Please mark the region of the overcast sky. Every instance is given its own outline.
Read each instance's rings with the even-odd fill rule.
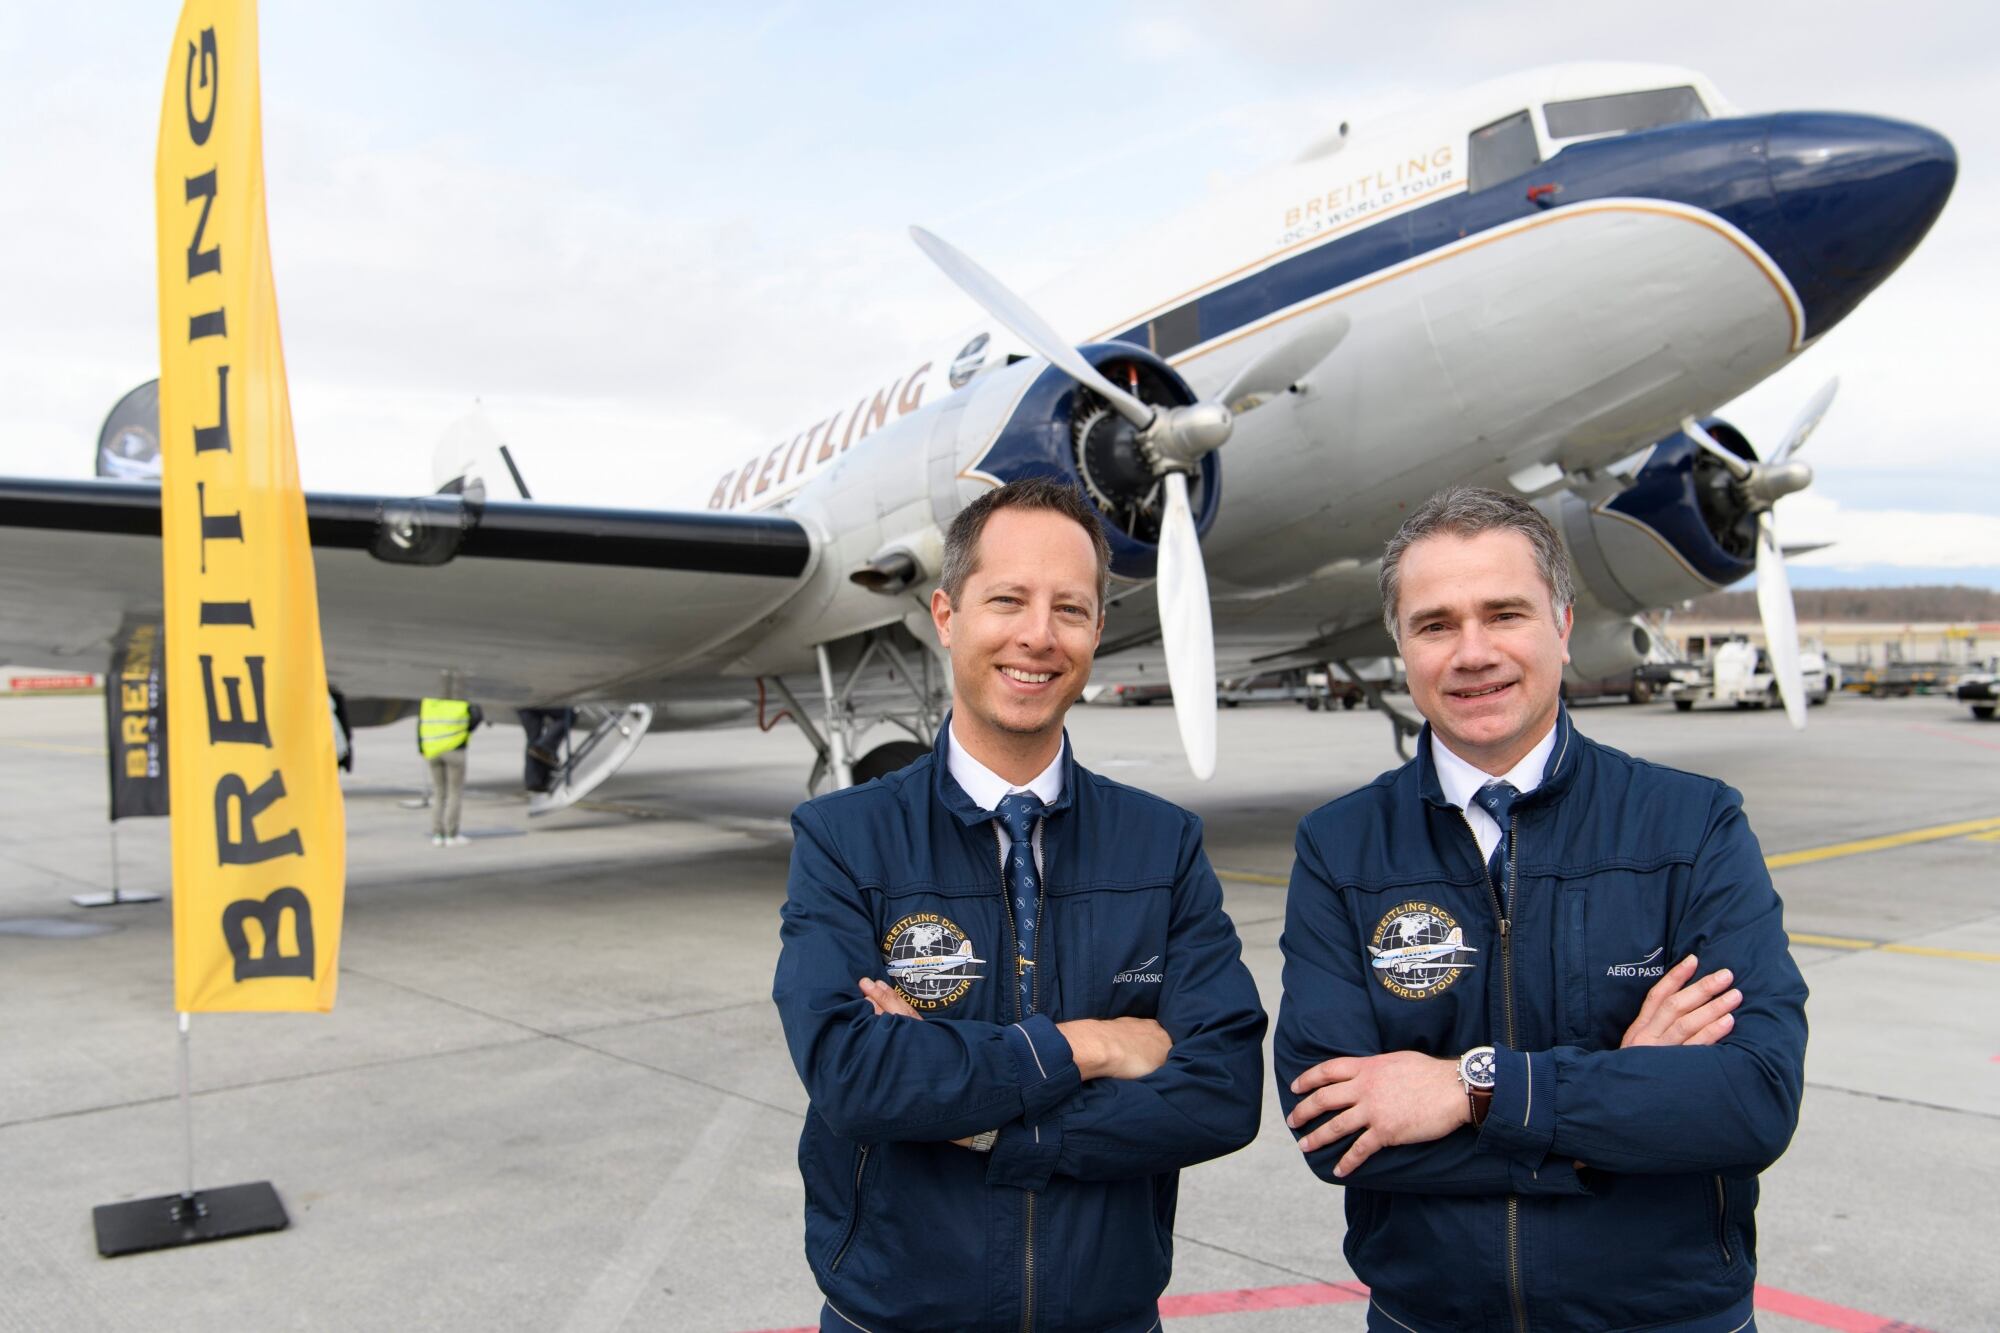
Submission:
[[[1800,582],[1965,581],[2000,587],[2000,461],[1990,409],[1996,340],[1982,320],[2000,297],[1999,6],[1431,4],[1412,27],[1392,7],[1316,0],[983,6],[393,4],[265,0],[261,17],[268,209],[302,470],[311,489],[427,491],[434,443],[479,399],[543,499],[634,504],[702,492],[714,457],[747,454],[897,372],[914,346],[965,324],[973,313],[905,239],[909,221],[933,226],[1019,289],[1030,289],[1219,184],[1282,160],[1335,125],[1511,70],[1573,58],[1662,61],[1700,68],[1745,110],[1856,109],[1916,120],[1952,137],[1962,161],[1955,197],[1916,257],[1812,352],[1723,412],[1768,445],[1827,376],[1842,376],[1842,395],[1808,449],[1818,484],[1780,509],[1786,541],[1837,540],[1801,563]],[[0,22],[11,109],[0,165],[0,474],[86,476],[101,418],[119,394],[156,373],[152,162],[175,5],[110,0],[87,6],[10,6]]]

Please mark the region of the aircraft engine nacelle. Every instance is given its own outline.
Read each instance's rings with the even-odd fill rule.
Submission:
[[[1138,432],[1094,392],[1037,359],[987,375],[951,400],[932,440],[932,504],[941,531],[967,502],[989,487],[1034,475],[1073,481],[1091,501],[1104,523],[1115,577],[1139,582],[1156,576],[1160,528],[1165,505],[1164,485],[1138,445]],[[1191,404],[1197,398],[1177,372],[1152,352],[1132,344],[1116,342],[1082,346],[1080,353],[1107,378],[1147,404],[1166,410]],[[1198,532],[1205,534],[1215,521],[1221,488],[1218,455],[1209,453],[1189,480],[1189,501]]]
[[[1738,493],[1725,467],[1678,432],[1655,445],[1629,488],[1598,504],[1566,492],[1555,503],[1551,515],[1569,550],[1581,595],[1622,616],[1677,603],[1731,584],[1753,573],[1757,518]],[[1719,419],[1702,423],[1726,447],[1748,459],[1757,457],[1741,433]]]
[[[1592,681],[1619,674],[1645,661],[1653,646],[1653,636],[1645,626],[1629,618],[1594,618],[1583,614],[1584,608],[1579,607],[1579,616],[1572,630],[1569,647],[1571,673],[1584,680]]]
[[[1165,489],[1136,444],[1136,432],[1097,395],[1039,359],[1026,359],[982,374],[958,391],[888,424],[806,487],[785,511],[821,534],[825,547],[803,589],[770,623],[768,641],[829,642],[907,617],[917,638],[928,639],[927,613],[915,608],[941,571],[943,534],[964,506],[986,489],[1019,478],[1050,475],[1080,486],[1103,518],[1115,577],[1139,582],[1155,577]],[[1102,373],[1148,404],[1170,409],[1195,402],[1195,394],[1169,365],[1146,349],[1122,342],[1079,348]],[[1218,508],[1221,469],[1211,452],[1190,479],[1189,499],[1199,533],[1212,527]],[[751,672],[782,669],[754,653],[739,668]]]

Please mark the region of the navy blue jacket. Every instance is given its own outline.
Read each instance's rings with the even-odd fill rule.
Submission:
[[[933,755],[881,780],[808,801],[793,813],[794,846],[774,992],[792,1057],[812,1101],[800,1141],[808,1261],[829,1305],[827,1328],[877,1330],[1150,1330],[1170,1271],[1178,1168],[1233,1151],[1254,1137],[1260,1115],[1264,1016],[1192,814],[1160,799],[1091,774],[1066,757],[1064,793],[1040,826],[1044,897],[1036,938],[1036,1012],[1022,1014],[993,815],[974,804],[948,773],[944,727]],[[1058,1021],[1129,1016],[1156,1018],[1174,1042],[1168,1063],[1144,1080],[1081,1080]],[[924,1020],[876,1015],[855,988],[860,977],[892,977],[891,962],[967,952],[975,961],[933,977],[906,971],[902,985]],[[999,1128],[992,1154],[980,1155],[950,1141]]]
[[[1504,921],[1469,823],[1441,792],[1425,727],[1414,761],[1302,820],[1282,942],[1284,996],[1275,1037],[1274,1072],[1287,1114],[1298,1102],[1289,1082],[1322,1059],[1409,1050],[1451,1059],[1480,1044],[1496,1047],[1498,1080],[1488,1119],[1431,1143],[1383,1148],[1346,1178],[1347,1260],[1373,1291],[1370,1329],[1736,1330],[1750,1318],[1758,1173],[1784,1152],[1795,1126],[1802,1085],[1806,987],[1789,952],[1780,903],[1735,791],[1719,782],[1640,761],[1578,735],[1565,710],[1544,784],[1515,803],[1508,832],[1515,880]],[[1692,952],[1703,975],[1728,966],[1744,996],[1732,1032],[1716,1046],[1618,1049],[1622,1035],[1660,974]],[[1308,1155],[1310,1167],[1328,1181],[1351,1136]],[[1383,956],[1372,951],[1449,943],[1457,930],[1463,946]]]

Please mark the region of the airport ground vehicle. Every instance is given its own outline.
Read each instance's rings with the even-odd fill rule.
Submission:
[[[1689,672],[1683,669],[1667,686],[1667,694],[1679,712],[1691,711],[1697,704],[1730,705],[1739,708],[1780,706],[1781,701],[1767,652],[1745,640],[1733,640],[1717,646],[1709,658]],[[1807,651],[1799,659],[1808,704],[1825,705],[1831,693],[1831,669],[1822,653]]]
[[[1990,721],[1996,717],[1996,706],[2000,706],[2000,675],[1992,672],[1978,672],[1960,678],[1956,691],[1956,697],[1962,702],[1969,704],[1974,718]]]

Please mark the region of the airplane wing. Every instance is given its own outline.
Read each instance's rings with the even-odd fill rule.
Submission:
[[[470,503],[457,495],[405,499],[309,493],[307,503],[330,681],[356,697],[413,698],[440,692],[445,672],[457,672],[456,695],[500,704],[658,697],[662,681],[785,602],[813,566],[814,542],[802,524],[779,516],[607,509],[520,503]],[[159,617],[162,603],[159,489],[144,483],[0,479],[0,662],[103,667],[122,626]]]

